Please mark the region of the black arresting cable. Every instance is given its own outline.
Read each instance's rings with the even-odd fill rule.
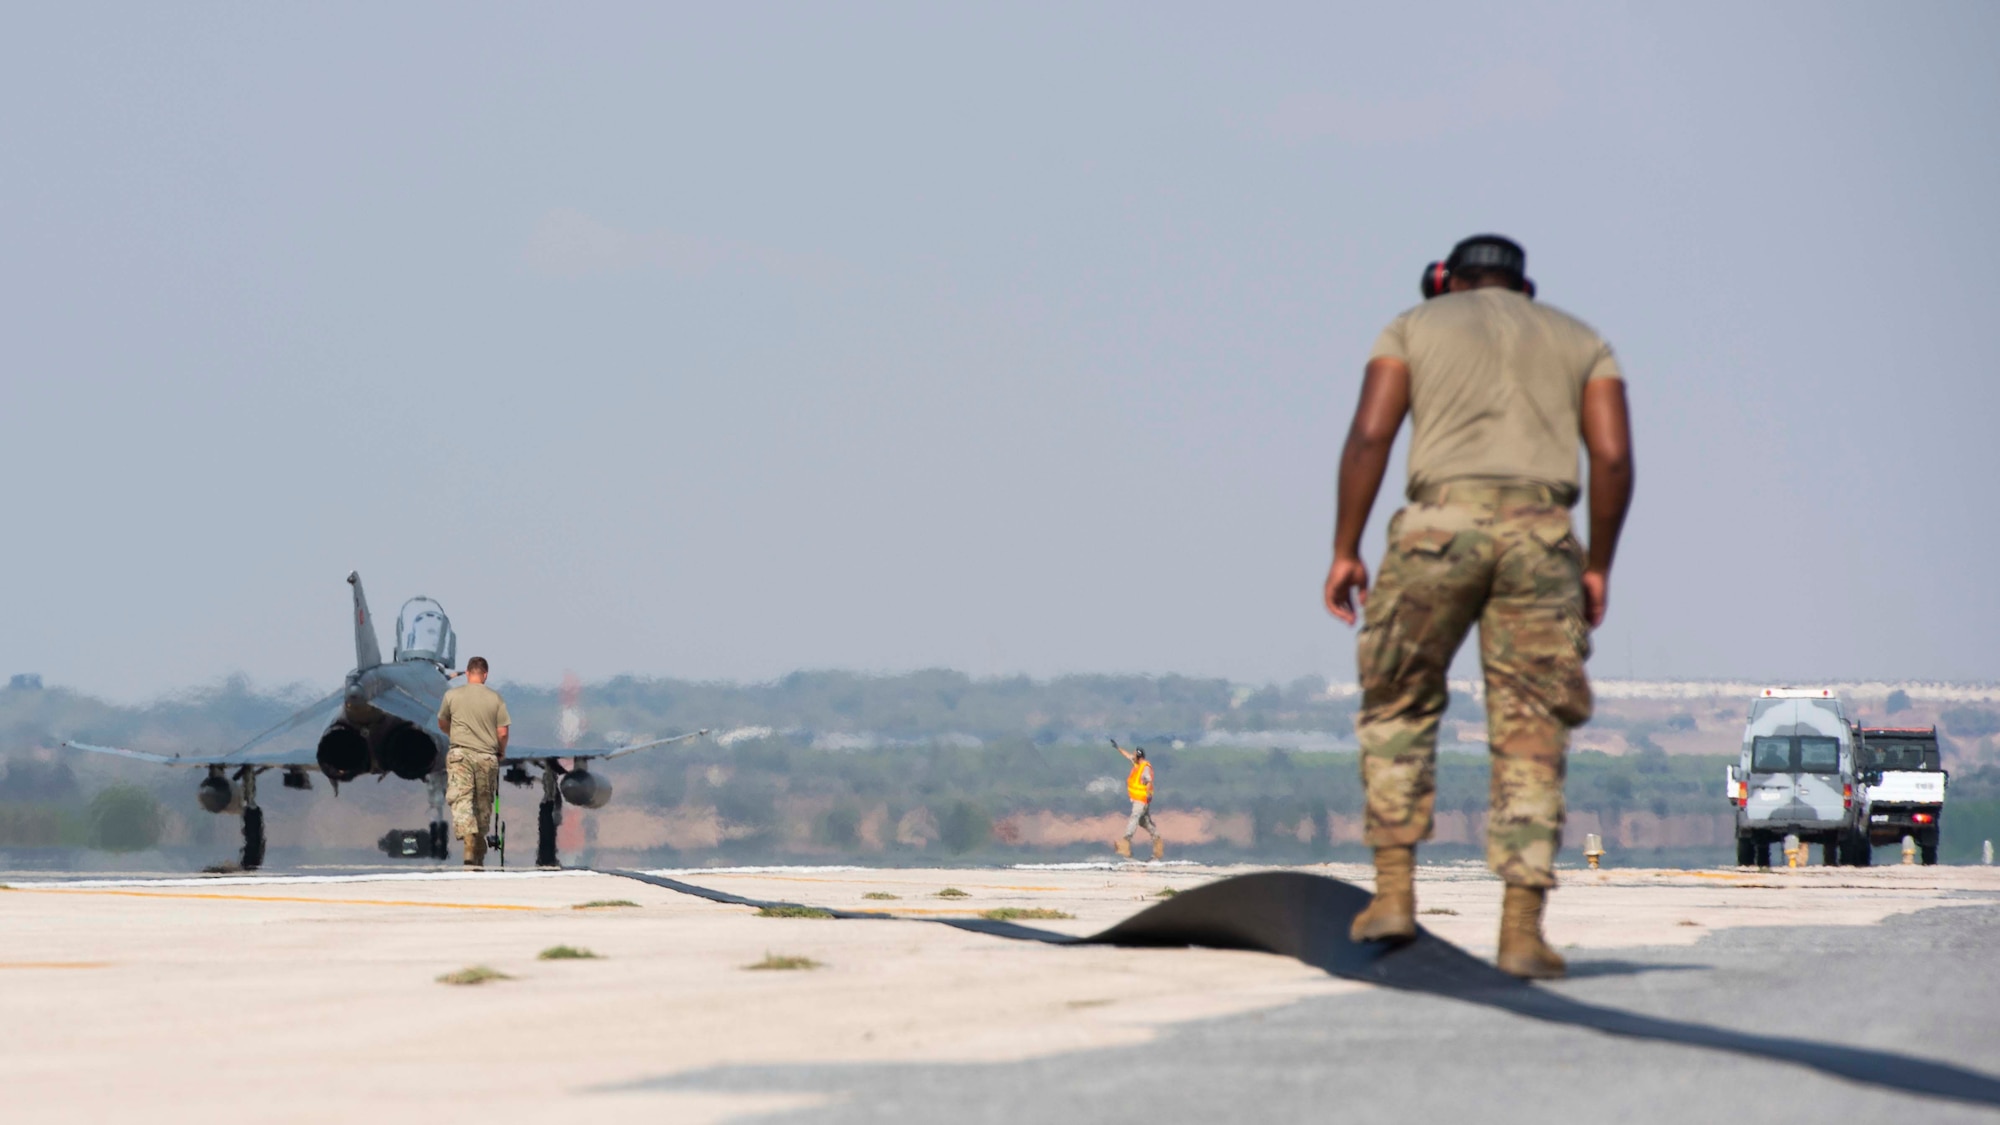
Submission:
[[[1614,1035],[1681,1044],[1792,1062],[1833,1076],[1890,1089],[1989,1106],[2000,1106],[2000,1079],[1979,1072],[1906,1055],[1739,1032],[1713,1026],[1659,1018],[1579,1002],[1512,977],[1423,929],[1417,941],[1401,947],[1352,942],[1347,936],[1352,918],[1369,903],[1370,893],[1343,881],[1300,872],[1275,871],[1233,877],[1184,891],[1097,934],[1077,937],[1007,922],[967,918],[908,919],[881,912],[818,908],[839,919],[922,921],[998,937],[1055,944],[1245,949],[1289,956],[1335,976],[1487,1006],[1542,1021],[1587,1028]],[[617,869],[587,869],[631,879],[716,902],[756,907],[796,907],[802,904],[753,899],[647,873]]]

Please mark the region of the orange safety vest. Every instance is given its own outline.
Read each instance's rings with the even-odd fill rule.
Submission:
[[[1150,803],[1152,784],[1150,761],[1135,762],[1127,780],[1127,789],[1131,800]]]

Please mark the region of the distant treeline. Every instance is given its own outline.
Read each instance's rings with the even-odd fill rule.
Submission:
[[[611,731],[662,733],[698,728],[768,727],[782,732],[863,733],[889,740],[919,741],[957,734],[979,739],[1025,739],[1042,745],[1086,735],[1113,735],[1128,740],[1197,740],[1211,731],[1305,730],[1351,734],[1355,699],[1329,696],[1325,679],[1312,677],[1251,690],[1219,678],[1078,675],[1039,680],[1023,677],[976,679],[955,671],[929,670],[886,677],[843,672],[798,672],[768,683],[742,684],[620,677],[587,687],[581,706],[598,738]],[[513,711],[525,724],[554,726],[558,693],[546,688],[504,684]]]
[[[1360,816],[1361,794],[1354,752],[1276,750],[1229,744],[1268,731],[1320,731],[1351,737],[1354,699],[1330,694],[1318,678],[1252,689],[1209,678],[1121,676],[987,679],[938,671],[879,677],[835,672],[800,673],[763,685],[620,678],[585,689],[586,742],[709,727],[730,737],[624,758],[608,769],[619,790],[614,807],[660,814],[706,812],[727,829],[719,840],[672,859],[770,860],[800,849],[838,852],[860,847],[863,835],[914,819],[926,825],[923,843],[878,842],[892,860],[898,847],[966,856],[1009,854],[995,827],[1026,814],[1100,818],[1121,809],[1124,763],[1102,739],[1146,744],[1160,770],[1162,810],[1199,811],[1249,826],[1208,850],[1215,858],[1310,858],[1339,849],[1324,827],[1331,818]],[[182,751],[233,747],[310,699],[314,692],[265,693],[233,679],[201,693],[125,708],[60,689],[0,689],[0,847],[145,848],[161,836],[163,822],[185,819],[184,839],[226,845],[234,828],[193,810],[194,772],[53,749],[64,737]],[[1635,724],[1632,754],[1574,753],[1567,787],[1570,809],[1608,825],[1630,818],[1725,818],[1722,757],[1665,754]],[[1943,841],[1946,859],[1975,859],[1982,839],[2000,837],[2000,768],[1988,766],[1954,776]],[[1439,811],[1476,815],[1487,803],[1488,767],[1483,753],[1444,753],[1439,768]],[[522,742],[553,743],[559,704],[553,689],[505,684]],[[415,806],[417,798],[394,787],[366,786],[338,798]],[[1469,700],[1454,700],[1454,718],[1476,721],[1480,712]],[[1654,729],[1676,729],[1671,714]]]

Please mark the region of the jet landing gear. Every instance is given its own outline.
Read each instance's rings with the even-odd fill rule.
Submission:
[[[442,771],[434,771],[427,780],[432,819],[429,825],[429,858],[441,862],[448,858],[448,842],[450,838],[450,823],[446,810],[446,777]]]
[[[559,866],[556,841],[557,829],[563,819],[558,787],[560,767],[552,760],[545,764],[541,774],[542,797],[538,807],[536,866],[553,868]]]
[[[547,869],[560,867],[556,840],[558,828],[562,821],[560,780],[569,773],[555,758],[536,760],[540,772],[541,797],[537,814],[537,843],[535,865]],[[536,780],[522,763],[516,762],[510,766],[503,778],[508,783],[523,787],[534,784]]]
[[[265,857],[266,841],[262,811],[257,802],[256,788],[257,768],[246,765],[239,768],[236,778],[241,787],[243,844],[241,856],[241,867],[246,871],[260,868]]]
[[[537,814],[537,843],[535,863],[537,867],[555,868],[560,866],[556,842],[557,829],[562,820],[559,780],[567,772],[555,758],[536,760],[540,772],[541,797]],[[502,780],[523,788],[536,782],[525,766],[517,762],[510,767]]]

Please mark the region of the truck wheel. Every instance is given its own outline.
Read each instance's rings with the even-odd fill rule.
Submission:
[[[1872,865],[1873,847],[1872,840],[1866,832],[1861,832],[1855,837],[1853,862],[1855,866],[1867,867]]]
[[[1772,840],[1767,836],[1759,834],[1752,837],[1754,858],[1754,866],[1761,869],[1767,869],[1772,865],[1770,856]]]
[[[1750,867],[1756,862],[1755,851],[1755,840],[1753,836],[1739,834],[1736,839],[1737,851],[1736,865],[1740,867]]]
[[[1838,834],[1823,838],[1821,842],[1822,864],[1829,867],[1836,867],[1841,865],[1844,859],[1843,853],[1846,847],[1846,842],[1844,836]]]
[[[1934,840],[1929,842],[1919,844],[1919,851],[1920,863],[1925,866],[1936,865],[1938,848],[1937,844]]]

